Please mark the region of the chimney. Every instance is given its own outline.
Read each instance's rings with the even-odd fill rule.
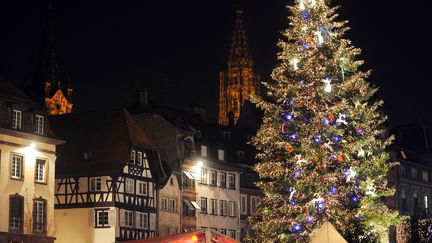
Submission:
[[[200,115],[203,120],[207,119],[206,118],[206,108],[204,106],[196,104],[192,104],[191,106],[192,110],[192,112]]]

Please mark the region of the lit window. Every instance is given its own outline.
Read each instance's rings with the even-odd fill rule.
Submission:
[[[424,195],[424,208],[427,210],[429,207],[429,199],[428,195]]]
[[[148,214],[146,213],[137,212],[137,227],[143,229],[148,229]]]
[[[142,152],[137,152],[137,156],[136,163],[137,165],[142,166]]]
[[[241,214],[246,215],[247,215],[247,196],[245,195],[240,195],[240,210]]]
[[[422,171],[422,179],[424,182],[428,182],[429,180],[429,175],[427,171]]]
[[[252,216],[253,214],[254,216],[257,212],[257,209],[260,199],[261,198],[257,197],[251,196],[250,198],[251,202],[251,206],[250,207]]]
[[[35,181],[38,182],[45,182],[45,162],[47,161],[40,159],[36,159],[35,177]]]
[[[22,112],[18,110],[14,109],[12,111],[12,124],[11,124],[13,129],[21,129]]]
[[[124,210],[123,213],[123,221],[124,225],[122,226],[129,227],[133,227],[133,213],[132,211]]]
[[[236,239],[236,231],[234,230],[228,230],[228,236],[234,239]]]
[[[228,177],[228,184],[230,189],[235,189],[235,175],[231,174],[229,174]]]
[[[228,204],[228,212],[229,210],[228,214],[230,217],[234,217],[236,216],[235,203],[234,201],[230,201]]]
[[[43,232],[44,230],[45,209],[45,202],[41,200],[36,200],[34,201],[33,216],[34,214],[33,221],[33,230],[39,232]]]
[[[207,146],[203,145],[201,145],[201,156],[207,157]]]
[[[108,210],[104,209],[102,210],[95,210],[96,216],[96,227],[108,227],[109,225],[109,214]]]
[[[222,149],[218,149],[218,160],[222,160],[221,161],[225,160],[225,153],[223,152],[226,152]]]
[[[11,178],[17,179],[21,179],[23,177],[22,173],[23,163],[23,156],[12,154],[11,159]]]
[[[101,191],[101,187],[102,181],[101,177],[92,177],[94,178],[90,178],[90,191]]]
[[[210,185],[212,186],[216,186],[217,184],[217,171],[211,171],[210,174]]]
[[[137,181],[137,193],[138,195],[142,195],[146,196],[147,194],[147,182]]]
[[[35,133],[38,134],[43,134],[44,132],[44,116],[40,115],[36,115],[35,118]]]
[[[208,178],[208,173],[207,169],[201,169],[201,183],[206,184],[207,184]]]
[[[168,198],[163,197],[162,200],[162,210],[163,210],[167,211],[168,209]]]
[[[129,178],[126,178],[125,185],[125,191],[126,193],[130,193],[130,194],[134,193],[134,180]]]
[[[175,212],[176,212],[176,201],[177,200],[173,199],[168,200],[170,201],[170,211]]]

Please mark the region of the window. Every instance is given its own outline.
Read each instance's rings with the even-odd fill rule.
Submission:
[[[146,229],[148,229],[148,215],[147,213],[137,212],[137,228]]]
[[[23,227],[23,197],[22,197],[18,195],[15,195],[10,197],[10,201],[9,208],[10,206],[9,217],[9,226],[11,230],[17,230],[21,231]]]
[[[402,204],[401,202],[402,208],[402,212],[404,212],[408,211],[407,198],[406,191],[407,190],[403,189],[401,191],[401,198]]]
[[[137,193],[138,195],[142,195],[146,196],[147,194],[147,182],[137,181]]]
[[[34,201],[33,214],[33,230],[37,232],[44,232],[45,216],[46,215],[45,208],[45,201],[41,200],[36,200]]]
[[[418,177],[418,173],[416,168],[411,168],[411,177],[413,178],[417,178]]]
[[[226,235],[226,230],[224,229],[220,229],[219,232],[220,233],[224,235]]]
[[[109,213],[108,209],[97,209],[95,210],[96,216],[96,227],[109,227]]]
[[[220,205],[220,215],[223,216],[227,216],[227,201],[223,200],[220,200],[219,207]]]
[[[201,145],[201,156],[207,157],[207,146],[203,145]]]
[[[217,171],[213,171],[213,169],[210,173],[210,185],[212,186],[216,186],[217,184]]]
[[[244,159],[244,151],[239,150],[237,151],[236,152],[237,158],[240,159]]]
[[[132,211],[124,210],[123,213],[123,219],[124,225],[123,226],[129,227],[133,227],[133,213]]]
[[[23,156],[12,154],[11,159],[11,178],[17,179],[21,179],[23,176],[22,172],[23,164]]]
[[[174,228],[168,228],[168,235],[173,235],[177,233],[177,230]]]
[[[162,197],[162,210],[163,210],[167,211],[168,209],[168,198]]]
[[[101,183],[102,185],[101,181],[102,181],[101,177],[92,177],[94,178],[90,178],[90,191],[101,191]]]
[[[170,211],[175,212],[176,212],[176,200],[174,199],[169,199],[170,205],[169,203],[170,209]]]
[[[193,176],[190,172],[186,171],[183,171],[182,182],[183,188],[188,189],[194,189],[195,187],[195,180]]]
[[[142,152],[137,152],[136,164],[140,166],[142,166]]]
[[[228,236],[234,239],[236,239],[236,231],[234,230],[228,230]]]
[[[136,157],[135,159],[136,155],[136,151],[134,150],[132,150],[131,153],[131,163],[134,164],[135,164],[135,163]]]
[[[35,133],[38,134],[43,134],[44,132],[44,116],[40,115],[36,115],[35,118]]]
[[[229,184],[228,184],[230,189],[235,189],[235,175],[231,174],[228,175],[228,180]]]
[[[217,215],[217,200],[215,199],[211,199],[210,202],[210,214],[215,215]]]
[[[250,198],[251,202],[251,206],[250,207],[252,216],[253,214],[254,216],[257,212],[258,202],[259,204],[260,198],[258,197],[252,196]]]
[[[241,214],[246,215],[247,215],[247,196],[245,195],[240,195],[240,210]]]
[[[226,152],[222,149],[218,149],[218,160],[222,160],[221,161],[225,160],[225,153],[223,152]]]
[[[36,159],[35,177],[35,181],[38,182],[45,182],[45,162],[47,161],[40,159]]]
[[[143,154],[142,163],[144,168],[149,168],[148,160],[147,155],[144,151]]]
[[[428,195],[424,195],[424,209],[427,211],[429,207],[429,199]]]
[[[191,217],[195,217],[195,208],[191,203],[189,200],[185,199],[183,199],[183,203],[182,207],[183,211],[183,216]]]
[[[129,178],[126,178],[125,183],[125,192],[128,193],[132,193],[130,194],[134,193],[134,180]]]
[[[226,186],[226,173],[220,173],[220,175],[219,186],[225,188]]]
[[[429,175],[427,171],[422,171],[422,179],[424,182],[428,182],[429,180]]]
[[[208,178],[208,170],[206,169],[201,169],[201,183],[203,184],[207,184]]]
[[[207,211],[207,198],[201,197],[201,213],[205,213],[206,215]]]
[[[230,201],[228,204],[228,215],[231,217],[236,217],[235,203],[234,201]]]
[[[406,176],[406,167],[402,165],[400,165],[399,168],[399,174],[405,176]]]
[[[12,111],[12,124],[11,124],[13,129],[21,129],[22,112],[18,110],[14,109]]]

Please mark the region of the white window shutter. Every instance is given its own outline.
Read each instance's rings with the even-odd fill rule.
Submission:
[[[117,211],[114,209],[110,209],[108,215],[109,213],[108,217],[109,221],[109,226],[116,226],[116,219],[117,213],[116,215]]]
[[[150,226],[150,230],[156,230],[156,214],[152,213],[150,215],[150,220],[149,224]]]
[[[95,223],[95,218],[96,220],[95,216],[96,212],[94,209],[89,209],[89,225],[90,227],[94,227],[96,226]]]
[[[120,214],[120,226],[124,226],[125,224],[125,217],[124,210],[122,209],[119,210]]]

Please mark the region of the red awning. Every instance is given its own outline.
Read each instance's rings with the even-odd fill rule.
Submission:
[[[129,241],[125,241],[122,243],[206,243],[205,229],[201,230],[198,230],[190,232],[182,233],[166,236],[151,238]],[[211,230],[211,240],[208,242],[217,243],[237,243],[237,241],[219,233]]]

